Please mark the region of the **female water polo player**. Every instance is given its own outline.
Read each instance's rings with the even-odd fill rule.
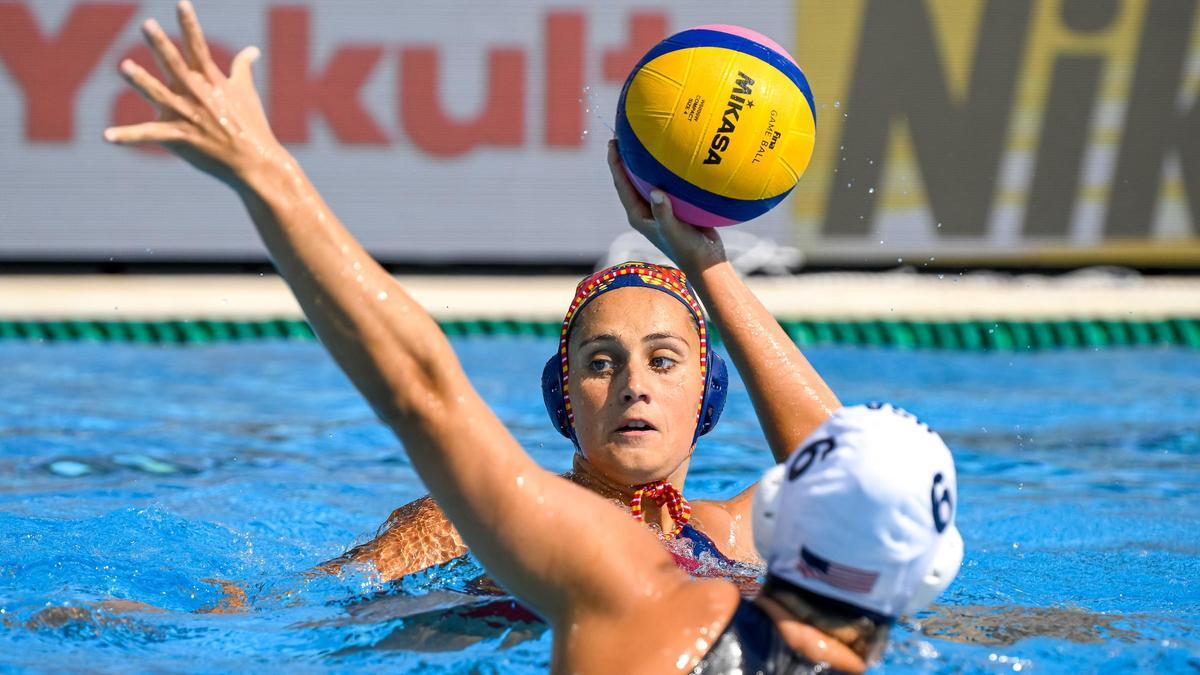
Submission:
[[[750,489],[730,500],[689,502],[680,495],[697,439],[715,426],[723,406],[727,376],[721,358],[710,350],[707,326],[695,294],[680,270],[643,263],[622,263],[581,280],[562,326],[559,350],[547,361],[542,383],[547,409],[556,428],[575,445],[574,465],[567,478],[624,506],[640,519],[652,511],[651,527],[690,545],[670,547],[681,566],[695,571],[704,552],[720,562],[757,560],[750,539]],[[696,243],[720,258],[711,274],[701,274],[703,296],[717,318],[735,326],[723,333],[742,372],[758,376],[746,379],[776,448],[794,444],[828,415],[836,400],[788,339],[763,328],[765,322],[778,331],[778,327],[724,261],[715,232],[711,239],[663,214],[675,242],[648,229],[654,218],[621,169],[615,151],[610,150],[614,179],[633,221],[669,251]],[[382,535],[326,565],[330,569],[350,560],[371,561],[387,579],[466,553],[466,546],[434,502],[426,497],[395,511]],[[730,575],[738,568],[728,564],[709,570]],[[803,391],[804,382],[817,382],[817,388]],[[691,260],[695,257],[675,253],[676,259]],[[793,395],[770,396],[774,390]],[[710,288],[734,291],[714,294]]]
[[[639,512],[652,526],[695,542],[693,554],[706,551],[735,560],[754,560],[749,514],[751,489],[725,502],[705,501],[690,505],[680,495],[695,439],[714,424],[720,410],[723,367],[710,349],[702,313],[682,275],[670,269],[646,267],[611,284],[600,277],[582,283],[564,327],[565,362],[556,354],[548,370],[567,375],[559,391],[545,392],[555,422],[577,447],[571,479]],[[296,164],[273,137],[252,82],[250,67],[258,51],[246,49],[234,59],[231,76],[202,101],[190,87],[211,87],[220,73],[206,61],[207,50],[192,13],[180,13],[189,40],[186,59],[165,43],[157,24],[147,23],[147,37],[164,71],[179,84],[167,89],[133,61],[122,62],[122,74],[163,112],[157,121],[107,131],[108,139],[122,143],[160,142],[190,162],[234,187],[245,203],[275,261],[325,345],[345,371],[354,373],[386,365],[392,323],[408,319],[389,299],[394,282],[339,223]],[[745,381],[775,459],[780,460],[840,403],[727,262],[717,233],[684,226],[671,218],[667,204],[654,205],[661,222],[633,189],[610,148],[610,165],[630,221],[692,276]],[[373,560],[386,578],[393,578],[464,553],[464,543],[432,501],[422,499],[394,513],[387,535],[352,552],[348,558]],[[322,231],[339,242],[333,255],[325,253],[279,224],[286,219],[288,227]],[[367,290],[371,301],[348,306]],[[635,402],[653,413],[624,410]],[[640,419],[613,419],[614,410]],[[590,341],[595,336],[614,336],[604,344]],[[362,341],[378,341],[364,353]],[[558,378],[550,376],[546,385],[552,390]],[[674,335],[649,342],[648,336]]]

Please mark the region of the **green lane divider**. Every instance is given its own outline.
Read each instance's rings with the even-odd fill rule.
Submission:
[[[781,327],[800,346],[845,345],[902,349],[931,349],[973,351],[1027,351],[1057,349],[1094,349],[1123,347],[1176,346],[1200,349],[1200,318],[1174,318],[1151,320],[1122,320],[1118,319],[1022,321],[1009,320],[917,321],[889,319],[873,320],[781,320]],[[311,341],[315,337],[308,323],[298,319],[251,320],[194,320],[130,321],[71,320],[0,320],[0,342],[69,342],[168,344],[196,344],[273,340]],[[443,331],[451,337],[505,336],[517,338],[557,338],[560,322],[511,319],[471,319],[440,321]],[[713,338],[719,342],[721,336],[713,329]]]

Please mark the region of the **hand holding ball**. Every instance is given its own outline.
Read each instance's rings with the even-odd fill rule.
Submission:
[[[694,225],[710,227],[732,225],[761,215],[781,202],[794,187],[812,156],[815,134],[815,111],[811,90],[801,70],[781,46],[761,34],[736,26],[712,25],[689,29],[665,39],[646,54],[633,70],[623,87],[618,105],[616,133],[625,170],[644,198],[656,187],[669,194],[676,217]]]

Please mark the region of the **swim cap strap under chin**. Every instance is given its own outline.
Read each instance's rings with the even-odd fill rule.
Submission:
[[[660,506],[666,506],[667,510],[675,525],[670,533],[665,533],[666,539],[672,539],[678,535],[689,521],[691,514],[691,506],[678,489],[666,480],[659,480],[637,486],[630,503],[631,513],[635,519],[645,523],[645,516],[642,506],[643,497],[648,497]]]

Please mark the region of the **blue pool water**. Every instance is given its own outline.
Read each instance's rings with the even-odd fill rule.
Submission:
[[[367,538],[395,507],[424,493],[403,452],[318,345],[275,343],[168,348],[109,345],[35,345],[6,343],[0,351],[0,670],[231,671],[286,668],[299,672],[386,668],[392,672],[542,672],[548,663],[549,636],[534,625],[479,622],[438,608],[477,572],[469,561],[385,585],[364,568],[336,577],[302,573]],[[939,606],[899,625],[881,671],[1065,672],[1200,669],[1200,353],[1174,350],[969,354],[816,348],[808,353],[846,403],[888,399],[909,408],[942,432],[956,453],[960,477],[960,525],[968,546],[964,569]],[[557,471],[569,466],[569,444],[550,429],[535,385],[552,340],[476,337],[455,343],[476,385],[538,461]],[[686,490],[691,498],[728,496],[756,478],[770,461],[744,391],[737,381],[721,427],[701,443]],[[223,594],[214,579],[236,581],[246,589],[250,609],[234,613],[192,613],[218,604]],[[94,608],[115,598],[145,603],[165,611],[118,612]]]

